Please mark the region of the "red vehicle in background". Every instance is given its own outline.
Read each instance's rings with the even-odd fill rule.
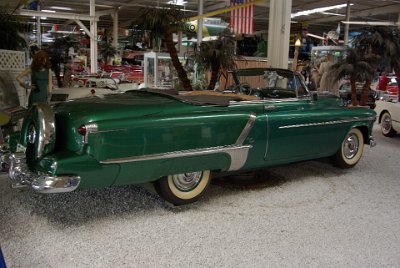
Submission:
[[[390,97],[397,97],[398,95],[398,85],[397,80],[395,76],[389,76],[389,82],[386,88],[387,94],[389,94]]]
[[[141,66],[137,65],[106,65],[101,68],[105,72],[110,73],[110,77],[128,81],[143,82],[144,80],[144,76],[143,71]]]
[[[72,71],[74,74],[78,73],[82,73],[85,69],[83,64],[81,63],[83,62],[78,61],[74,61],[71,66],[72,70]]]

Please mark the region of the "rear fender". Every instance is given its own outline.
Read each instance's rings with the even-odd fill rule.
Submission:
[[[203,113],[201,114],[194,114],[172,117],[152,117],[142,118],[138,120],[125,120],[118,122],[111,122],[113,126],[107,125],[108,122],[96,122],[98,125],[98,131],[89,134],[88,139],[88,152],[94,156],[97,160],[107,162],[115,160],[126,160],[140,158],[144,156],[157,156],[167,154],[174,154],[179,152],[205,149],[210,148],[216,148],[233,145],[237,143],[243,143],[248,133],[243,138],[242,133],[249,121],[249,118],[254,118],[253,124],[256,117],[248,113]]]
[[[43,156],[53,151],[55,146],[56,133],[55,124],[55,120],[54,113],[49,105],[43,103],[39,103],[34,105],[29,109],[27,117],[24,119],[23,124],[21,130],[20,142],[22,145],[27,147],[27,151],[32,153],[34,160],[38,160]]]

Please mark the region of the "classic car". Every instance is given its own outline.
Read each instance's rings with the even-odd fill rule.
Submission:
[[[241,171],[332,156],[333,163],[342,168],[352,168],[361,158],[365,144],[376,145],[371,133],[376,114],[373,110],[360,107],[347,108],[339,98],[329,94],[309,93],[300,73],[273,68],[263,70],[257,89],[252,90],[250,95],[231,92],[197,91],[180,93],[173,90],[138,90],[106,95],[102,98],[84,98],[56,104],[53,108],[44,104],[39,104],[30,109],[21,129],[20,148],[26,147],[25,153],[14,153],[6,157],[10,167],[9,176],[14,187],[29,186],[40,193],[59,193],[94,187],[147,183],[154,183],[155,189],[165,200],[176,205],[191,203],[199,199],[205,191],[213,175],[226,172]]]
[[[376,102],[376,106],[375,110],[378,116],[378,121],[380,125],[382,134],[387,137],[391,137],[395,136],[397,132],[400,132],[400,104],[397,100],[388,99],[390,100],[379,100]]]
[[[99,96],[101,97],[107,94],[118,93],[122,93],[126,91],[131,90],[138,89],[139,85],[136,83],[120,83],[117,79],[107,78],[87,78],[83,85],[76,86],[64,88],[58,88],[54,89],[51,95],[51,102],[57,102],[69,100],[86,97],[93,96]]]
[[[390,99],[396,99],[398,95],[398,85],[396,76],[390,76],[389,78],[389,82],[386,88],[386,93]]]
[[[340,85],[339,92],[340,96],[346,103],[351,104],[351,86],[349,81]],[[376,104],[375,105],[376,100],[378,97],[378,93],[377,91],[370,88],[368,93],[368,97],[367,104],[371,109],[374,109]],[[364,83],[356,83],[357,96],[357,100],[360,101],[361,99],[362,90],[364,85]]]

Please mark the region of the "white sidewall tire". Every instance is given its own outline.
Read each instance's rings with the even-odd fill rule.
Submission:
[[[185,173],[181,174],[177,174],[163,177],[158,180],[154,182],[155,189],[160,196],[165,200],[175,205],[183,205],[192,203],[196,201],[203,195],[211,181],[211,174],[209,170],[194,172],[192,173],[199,173],[198,181],[191,185],[190,180],[186,185],[184,180],[182,181],[178,180],[180,175],[182,180],[186,175]],[[179,186],[179,183],[183,183],[183,184]]]
[[[381,131],[384,136],[389,137],[393,137],[396,133],[396,132],[393,128],[392,123],[392,119],[390,113],[386,112],[382,115],[381,122]],[[384,122],[386,121],[389,120],[390,122],[390,128],[386,128],[383,126],[387,123]]]
[[[349,131],[349,132],[346,136],[345,140],[342,142],[340,151],[341,153],[341,157],[344,163],[349,166],[354,166],[360,159],[363,153],[364,145],[364,139],[363,135],[359,129],[355,128]],[[357,137],[358,141],[358,149],[355,155],[351,158],[347,158],[344,153],[344,149],[345,143],[350,134],[354,134]]]
[[[173,176],[169,175],[167,179],[168,181],[168,186],[173,195],[178,198],[184,200],[189,200],[197,197],[201,195],[208,185],[209,184],[210,176],[210,172],[208,169],[207,171],[203,171],[201,179],[199,183],[193,190],[187,191],[182,191],[176,187],[173,181]]]

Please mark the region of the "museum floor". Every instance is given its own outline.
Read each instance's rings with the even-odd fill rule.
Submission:
[[[11,190],[5,175],[0,175],[0,242],[8,267],[271,267],[400,267],[400,261],[400,135],[390,138],[384,138],[376,125],[373,132],[377,140],[377,146],[373,148],[366,146],[360,163],[354,169],[344,170],[335,168],[326,160],[305,162],[268,169],[265,173],[274,178],[262,187],[239,188],[220,183],[211,185],[205,196],[200,202],[184,207],[172,208],[151,191],[141,187],[118,187],[65,194],[42,195],[27,191]]]

